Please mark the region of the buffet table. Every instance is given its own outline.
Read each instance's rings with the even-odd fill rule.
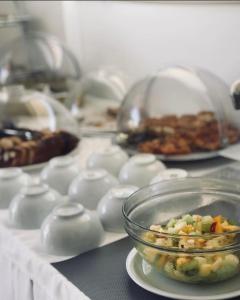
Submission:
[[[42,253],[37,243],[39,232],[33,231],[14,230],[8,227],[6,220],[7,216],[7,212],[3,210],[0,213],[0,271],[0,299],[5,300],[65,300],[90,299],[86,295],[58,271],[50,263],[60,261],[67,258],[57,258]],[[181,163],[169,163],[168,167],[175,167],[184,168],[188,170],[192,176],[201,176],[205,173],[210,172],[227,165],[234,161],[220,157],[199,163],[195,162]],[[99,149],[107,146],[110,142],[109,138],[104,139],[94,138],[86,138],[81,143],[79,151],[79,164],[84,167],[87,158],[94,149]],[[120,234],[109,234],[105,235],[105,240],[101,246],[123,238],[126,235]],[[36,171],[31,174],[36,175]],[[89,286],[93,283],[89,281]],[[99,284],[94,281],[94,285]],[[77,268],[81,268],[80,264]]]

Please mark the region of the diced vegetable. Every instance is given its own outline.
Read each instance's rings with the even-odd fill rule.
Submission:
[[[167,228],[172,227],[174,227],[176,223],[176,219],[172,218],[174,219],[172,219],[168,222],[166,226]]]
[[[153,231],[144,234],[144,240],[152,243],[161,248],[162,247],[163,251],[150,247],[144,247],[140,250],[148,262],[156,267],[158,271],[163,271],[168,276],[174,279],[186,282],[212,282],[226,279],[231,277],[240,270],[240,263],[237,254],[233,253],[226,253],[222,252],[218,255],[217,250],[228,245],[233,244],[236,234],[232,233],[221,235],[224,232],[230,232],[240,230],[239,226],[230,224],[227,219],[220,215],[213,217],[208,215],[204,216],[187,214],[178,219],[170,219],[166,226],[158,225],[153,225],[149,228]],[[205,249],[216,249],[215,255],[204,255],[198,256],[192,255],[186,255],[186,252],[182,254],[169,255],[163,250],[170,247],[170,249],[179,248],[182,250]],[[165,237],[162,233],[169,233]]]
[[[187,272],[193,270],[197,270],[198,272],[199,266],[199,265],[197,261],[193,260],[189,260],[187,263],[183,264],[180,266],[180,270],[181,270],[186,273]]]
[[[210,228],[210,232],[214,233],[216,230],[217,222],[213,222]]]
[[[213,223],[213,218],[210,216],[204,216],[202,219],[202,231],[203,233],[207,233],[211,232],[211,227]]]
[[[193,224],[194,222],[194,221],[191,215],[187,214],[188,215],[185,215],[181,218],[188,224]]]

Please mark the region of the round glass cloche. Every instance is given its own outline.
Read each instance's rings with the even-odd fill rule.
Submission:
[[[0,128],[23,128],[33,130],[48,130],[52,131],[61,130],[65,130],[74,134],[78,134],[78,127],[77,123],[71,114],[63,105],[53,98],[37,91],[25,89],[22,85],[11,85],[11,86],[0,88]]]
[[[63,105],[53,98],[42,93],[32,90],[27,90],[21,85],[14,85],[7,87],[3,87],[0,91],[0,168],[15,167],[30,167],[30,169],[37,168],[54,157],[71,154],[76,150],[79,142],[78,133],[78,127],[76,122],[72,115]]]
[[[71,111],[75,118],[81,121],[81,130],[83,134],[92,132],[93,134],[97,131],[116,130],[116,116],[121,102],[126,94],[129,80],[128,76],[122,71],[113,66],[105,66],[83,74],[79,83],[79,94],[78,101],[73,104],[71,108]]]
[[[127,94],[123,102],[118,115],[118,130],[124,134],[118,136],[118,142],[130,150],[157,154],[167,158],[189,157],[198,159],[210,157],[220,149],[237,142],[240,136],[237,119],[233,108],[228,86],[218,77],[206,70],[197,68],[177,67],[168,67],[136,83]]]
[[[25,26],[22,35],[18,37],[11,42],[0,48],[0,86],[13,85],[19,84],[23,85],[27,88],[49,91],[49,93],[54,93],[60,99],[64,92],[66,98],[74,95],[74,85],[79,78],[81,73],[78,62],[72,53],[54,37],[45,33],[36,31],[32,31]],[[71,93],[71,95],[66,95],[66,93]]]

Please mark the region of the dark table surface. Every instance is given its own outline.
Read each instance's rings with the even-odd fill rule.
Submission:
[[[129,238],[124,238],[124,239],[80,255],[69,260],[53,264],[53,266],[78,288],[93,300],[122,300],[126,299],[135,300],[165,300],[170,298],[158,296],[148,292],[138,286],[131,280],[126,271],[126,258],[133,246]]]

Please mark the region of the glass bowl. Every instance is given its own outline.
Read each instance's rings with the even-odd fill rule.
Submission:
[[[189,222],[189,218],[194,214],[194,219],[198,216],[212,216],[216,218],[220,215],[229,220],[235,224],[240,224],[240,185],[237,183],[219,180],[211,178],[186,178],[159,182],[137,191],[126,200],[123,206],[123,211],[125,222],[125,229],[134,242],[136,248],[141,257],[146,261],[161,274],[176,280],[189,283],[209,283],[221,281],[230,278],[240,272],[240,265],[239,261],[240,255],[240,228],[236,225],[230,225],[227,231],[217,229],[216,221],[210,228],[208,233],[201,229],[201,232],[188,233],[182,229],[181,231],[171,230],[160,230],[160,225],[172,226],[170,220],[182,217],[187,219],[184,226],[189,226],[194,223]],[[203,226],[203,220],[199,223]]]
[[[120,139],[120,143],[130,151],[134,150],[140,152],[152,153],[168,157],[179,156],[183,155],[188,156],[198,153],[200,158],[207,158],[202,154],[206,153],[210,155],[214,152],[238,141],[240,136],[239,128],[239,124],[236,120],[229,89],[225,82],[215,75],[208,71],[198,68],[178,66],[175,66],[162,69],[154,74],[139,81],[129,90],[125,97],[118,114],[117,126],[120,133],[125,134],[125,138]]]

